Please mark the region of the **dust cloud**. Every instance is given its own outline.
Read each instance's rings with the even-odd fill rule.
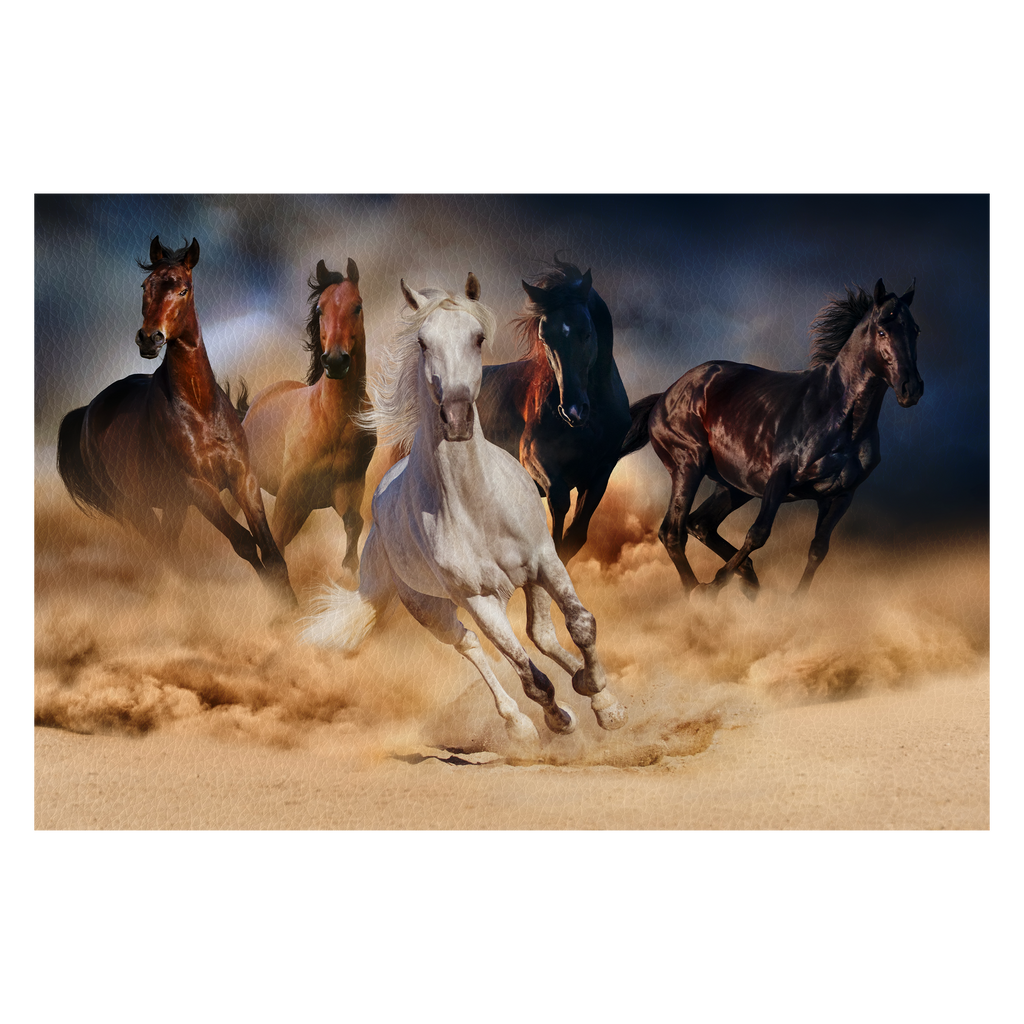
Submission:
[[[297,616],[284,611],[221,537],[192,510],[181,541],[187,564],[182,575],[163,567],[140,540],[107,520],[89,518],[74,507],[54,474],[36,475],[35,723],[85,733],[199,732],[227,742],[317,749],[367,761],[428,749],[467,753],[492,751],[511,763],[644,767],[705,750],[718,730],[744,724],[769,704],[848,699],[869,689],[910,687],[932,675],[978,670],[988,662],[988,537],[941,538],[897,551],[839,533],[807,599],[790,596],[803,568],[814,516],[781,516],[768,545],[753,558],[763,585],[756,602],[734,581],[713,598],[700,591],[688,600],[655,534],[664,508],[661,482],[638,488],[644,468],[622,462],[592,525],[590,542],[569,568],[580,597],[598,619],[598,647],[612,689],[629,710],[629,724],[614,734],[598,729],[587,699],[573,693],[567,675],[527,645],[580,722],[569,737],[550,734],[509,666],[488,647],[497,677],[540,729],[540,749],[518,750],[507,736],[488,691],[471,665],[435,640],[399,607],[354,657],[301,644]],[[354,587],[355,580],[340,573],[345,533],[333,511],[317,512],[286,552],[292,581],[305,615],[319,587],[332,578]],[[687,549],[699,578],[709,580],[721,562],[692,541]],[[525,604],[520,592],[509,605],[512,625],[525,638]],[[739,514],[722,532],[736,542],[747,526]],[[368,478],[367,505],[380,466]],[[571,646],[555,612],[562,643]]]

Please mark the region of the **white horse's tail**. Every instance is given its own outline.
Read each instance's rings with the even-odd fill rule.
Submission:
[[[376,609],[372,603],[364,599],[358,591],[351,591],[334,585],[314,600],[314,614],[305,620],[305,627],[300,635],[304,641],[320,647],[335,649],[350,653],[355,652],[372,629],[377,617]]]

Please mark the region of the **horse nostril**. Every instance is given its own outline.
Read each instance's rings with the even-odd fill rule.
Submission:
[[[329,354],[325,352],[321,356],[320,361],[322,366],[327,373],[329,377],[336,378],[345,377],[351,366],[351,357],[349,353],[343,352],[339,354]]]

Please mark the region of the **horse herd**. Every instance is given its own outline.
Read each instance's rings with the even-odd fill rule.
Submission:
[[[917,326],[910,312],[915,287],[897,297],[879,280],[870,294],[859,288],[827,303],[812,323],[811,365],[798,373],[715,360],[689,370],[666,390],[630,404],[613,357],[613,319],[587,273],[556,258],[551,269],[524,287],[528,302],[515,324],[527,355],[512,363],[483,366],[483,347],[497,327],[471,272],[462,293],[399,284],[406,304],[401,327],[382,353],[382,367],[367,387],[365,334],[357,265],[349,258],[344,274],[319,262],[310,280],[307,381],[281,381],[233,403],[214,378],[195,311],[193,281],[200,245],[171,250],[152,239],[137,344],[143,359],[166,355],[153,374],[133,374],[108,386],[86,406],[66,414],[58,431],[57,468],[75,503],[133,526],[174,562],[188,506],[196,506],[275,592],[297,607],[282,553],[314,509],[334,507],[348,537],[343,565],[360,576],[355,592],[334,584],[318,597],[301,633],[306,641],[353,652],[396,598],[441,642],[451,645],[479,670],[512,737],[535,742],[537,730],[497,681],[477,637],[456,616],[460,606],[516,670],[526,695],[541,705],[548,729],[565,734],[577,725],[571,708],[557,703],[551,681],[530,659],[508,622],[506,607],[516,588],[527,593],[527,634],[540,651],[572,676],[573,689],[589,698],[599,726],[613,730],[626,722],[626,711],[608,689],[596,648],[596,623],[575,592],[565,565],[586,543],[588,527],[618,460],[650,443],[672,477],[671,500],[659,534],[687,592],[700,585],[684,554],[689,533],[725,561],[709,587],[720,587],[735,574],[751,589],[760,586],[749,555],[766,542],[781,502],[812,498],[819,505],[816,529],[799,589],[807,589],[856,490],[879,462],[878,416],[889,386],[902,407],[916,404],[924,390],[916,365]],[[378,444],[394,445],[400,457],[382,479],[372,499],[372,525],[359,560],[366,469]],[[759,513],[738,549],[717,533],[724,518],[754,497],[762,499]],[[554,600],[583,661],[560,646],[550,616]],[[705,475],[717,484],[711,496],[691,513],[695,493]],[[226,489],[249,525],[247,531],[220,500]],[[260,489],[277,496],[269,523]],[[566,528],[573,489],[577,495],[573,518]],[[553,530],[537,497],[546,497]]]

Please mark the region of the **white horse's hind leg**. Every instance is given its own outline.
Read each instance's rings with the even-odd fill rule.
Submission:
[[[499,714],[504,719],[507,731],[514,740],[535,744],[540,741],[537,730],[529,718],[520,711],[517,704],[502,687],[487,662],[486,656],[475,633],[466,629],[463,639],[454,646],[478,670],[491,691]]]
[[[571,709],[558,705],[555,699],[554,688],[547,676],[533,664],[512,629],[501,603],[497,597],[489,596],[464,597],[463,602],[485,634],[519,674],[525,694],[543,707],[546,726],[554,732],[565,734],[572,732],[576,725],[576,718]]]
[[[491,691],[498,712],[504,721],[509,734],[515,741],[537,743],[540,739],[531,720],[521,712],[517,704],[502,687],[489,666],[476,634],[466,629],[457,617],[457,608],[450,600],[421,594],[396,581],[399,597],[409,612],[442,643],[450,644],[478,670]]]
[[[558,558],[550,558],[542,566],[538,581],[549,593],[565,617],[566,627],[573,641],[583,654],[584,666],[573,674],[573,687],[576,692],[591,698],[591,705],[600,726],[607,730],[614,730],[625,724],[628,716],[626,710],[606,687],[605,673],[596,652],[596,622],[593,616],[581,603],[564,566]]]

